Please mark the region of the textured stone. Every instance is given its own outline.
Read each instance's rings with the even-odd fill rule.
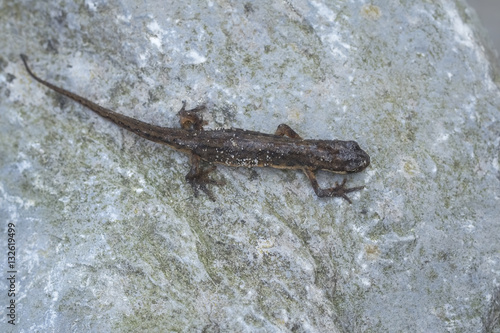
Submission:
[[[0,6],[0,162],[0,220],[7,233],[7,222],[16,224],[17,316],[15,328],[3,321],[0,326],[13,331],[202,331],[263,332],[286,331],[311,332],[499,332],[500,296],[500,167],[500,100],[497,64],[470,10],[460,1],[367,2],[363,1],[195,1],[169,2],[157,1],[106,1],[3,2]],[[216,177],[227,184],[214,190],[216,203],[205,197],[195,199],[184,178],[189,166],[186,155],[134,136],[34,82],[25,72],[18,53],[28,54],[32,68],[41,76],[123,114],[165,126],[177,126],[176,113],[185,99],[190,107],[207,102],[207,127],[237,127],[271,133],[281,123],[287,123],[305,138],[354,139],[371,155],[372,164],[365,172],[347,177],[351,186],[367,185],[365,190],[352,195],[353,205],[339,199],[317,199],[304,174],[290,170],[219,168]],[[9,303],[7,279],[0,280],[2,306]],[[324,187],[343,178],[323,173],[319,178]],[[2,272],[7,275],[5,247]]]

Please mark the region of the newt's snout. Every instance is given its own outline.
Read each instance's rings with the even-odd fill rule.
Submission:
[[[370,163],[370,158],[368,154],[362,150],[360,149],[359,153],[358,151],[358,156],[355,160],[353,164],[353,167],[350,172],[357,172],[361,171],[367,167]]]
[[[347,141],[346,146],[340,154],[343,155],[343,159],[346,161],[345,166],[345,171],[348,173],[352,173],[359,172],[366,168],[370,163],[370,156],[366,152],[362,150],[356,142],[352,141]]]

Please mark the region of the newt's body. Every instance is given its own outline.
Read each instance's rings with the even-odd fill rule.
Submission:
[[[39,78],[28,68],[26,56],[20,55],[28,72],[34,79],[55,91],[74,100],[121,127],[149,140],[166,145],[185,152],[191,156],[191,168],[185,179],[193,186],[196,195],[200,188],[213,200],[213,196],[206,187],[207,184],[218,184],[206,176],[216,167],[205,169],[200,168],[200,159],[207,162],[239,167],[269,167],[285,169],[300,169],[304,171],[310,180],[316,194],[320,197],[342,197],[350,202],[346,194],[363,188],[364,187],[345,188],[346,180],[332,188],[323,189],[319,187],[314,173],[319,170],[324,170],[336,173],[352,173],[361,171],[369,165],[370,157],[353,141],[327,140],[304,140],[287,125],[281,124],[274,135],[239,129],[203,130],[203,119],[198,113],[203,107],[185,111],[185,104],[179,113],[180,117],[181,128],[168,128],[149,124],[102,107],[84,98]]]

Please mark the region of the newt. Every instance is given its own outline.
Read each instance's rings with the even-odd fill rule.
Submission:
[[[190,158],[191,167],[185,178],[192,187],[196,198],[200,189],[214,202],[215,198],[207,185],[220,185],[220,182],[211,179],[207,176],[216,168],[214,163],[235,167],[269,167],[281,169],[295,169],[302,170],[308,178],[316,195],[320,197],[340,197],[351,203],[348,193],[361,190],[364,186],[346,188],[346,177],[340,184],[336,182],[334,187],[320,188],[315,174],[320,170],[344,174],[360,172],[370,164],[370,156],[354,141],[302,139],[292,128],[285,124],[280,124],[274,134],[270,134],[234,128],[226,129],[203,130],[205,123],[200,112],[206,108],[202,105],[187,111],[185,100],[179,113],[180,128],[162,127],[144,122],[110,110],[74,93],[41,79],[31,71],[25,55],[21,54],[21,58],[30,76],[38,82],[86,107],[117,125],[148,140],[168,146],[188,154]],[[212,165],[204,168],[200,165],[202,160]]]

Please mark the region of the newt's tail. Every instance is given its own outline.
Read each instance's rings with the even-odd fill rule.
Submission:
[[[21,54],[20,56],[29,74],[33,78],[37,81],[53,90],[69,98],[90,109],[95,112],[101,116],[109,119],[115,122],[116,118],[116,115],[120,115],[113,111],[100,106],[93,102],[55,85],[42,79],[32,72],[28,65],[27,60],[27,55]]]
[[[69,91],[55,85],[40,78],[32,72],[27,63],[27,55],[21,54],[20,56],[28,72],[32,78],[51,89],[67,97],[88,108],[103,117],[111,121],[121,127],[154,141],[158,141],[158,137],[162,129],[161,127],[151,125],[136,119],[126,116],[103,107],[87,99]]]

